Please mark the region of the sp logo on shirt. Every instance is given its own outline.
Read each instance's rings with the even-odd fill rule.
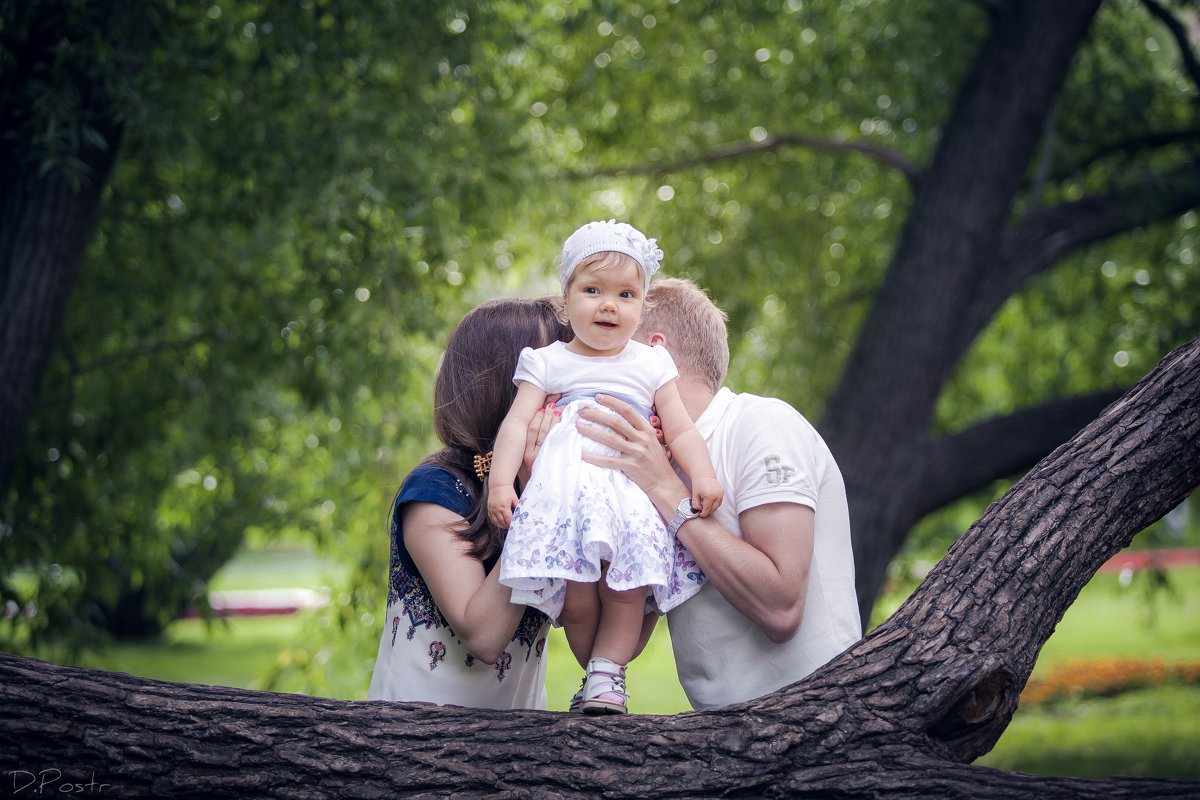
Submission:
[[[776,455],[769,455],[764,459],[766,470],[766,476],[767,482],[771,485],[780,485],[788,482],[793,474],[795,474],[795,469],[787,465],[781,464],[781,458]]]

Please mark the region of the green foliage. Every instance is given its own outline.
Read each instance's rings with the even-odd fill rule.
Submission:
[[[562,238],[587,218],[627,218],[661,241],[667,273],[697,279],[730,314],[733,388],[781,396],[817,419],[872,301],[914,195],[910,179],[867,148],[884,150],[919,168],[929,161],[989,17],[979,4],[933,4],[909,0],[709,3],[407,2],[92,3],[0,0],[0,98],[37,98],[46,115],[5,129],[8,137],[56,131],[36,152],[61,159],[96,126],[73,98],[81,71],[106,76],[108,118],[124,124],[121,153],[11,490],[0,509],[0,599],[16,609],[0,644],[34,649],[94,641],[122,618],[152,632],[189,604],[203,605],[207,581],[243,540],[305,539],[346,562],[350,577],[279,675],[315,676],[320,652],[345,652],[351,670],[369,671],[384,594],[387,505],[401,477],[430,448],[429,385],[443,340],[462,312],[487,295],[555,293],[554,262]],[[936,425],[943,432],[1061,394],[1129,383],[1199,327],[1195,212],[1079,252],[1023,288],[976,343],[942,398]],[[1072,199],[1112,177],[1128,180],[1179,164],[1186,152],[1134,160],[1112,147],[1149,131],[1193,124],[1194,96],[1164,30],[1131,0],[1113,0],[1099,16],[1058,106],[1045,182],[1035,165],[1015,220],[1033,206]],[[75,31],[34,79],[9,70],[15,44],[54,27]],[[979,500],[938,529],[955,536],[978,512]]]
[[[575,176],[551,230],[564,236],[579,219],[601,216],[627,217],[658,238],[666,253],[665,272],[690,276],[706,287],[730,315],[734,387],[778,395],[814,415],[835,382],[841,363],[866,312],[911,198],[905,178],[866,156],[804,145],[769,146],[775,137],[794,136],[824,142],[854,141],[896,150],[918,164],[930,154],[959,76],[982,32],[980,10],[966,6],[950,11],[920,3],[846,4],[784,3],[686,4],[662,3],[545,6],[544,11],[565,33],[545,43],[537,58],[548,78],[546,93],[534,99],[530,128],[559,170]],[[746,151],[738,157],[711,157],[733,146]],[[946,37],[945,26],[960,32]]]
[[[4,144],[35,164],[43,175],[53,169],[60,170],[76,187],[96,179],[79,155],[82,149],[110,149],[118,146],[120,125],[141,115],[142,102],[130,77],[138,71],[143,47],[160,32],[163,21],[160,5],[148,3],[135,14],[119,3],[97,3],[84,0],[0,0],[0,119],[4,120]]]
[[[463,118],[463,99],[499,95],[479,31],[490,30],[490,11],[471,11],[477,26],[461,27],[466,8],[412,9],[389,3],[310,3],[301,5],[171,6],[162,44],[151,53],[135,84],[141,115],[127,127],[124,148],[40,403],[5,512],[12,534],[0,541],[1,594],[18,608],[37,609],[10,639],[34,648],[92,641],[105,630],[122,635],[153,633],[190,603],[204,605],[206,581],[248,535],[305,537],[331,549],[347,547],[378,570],[383,548],[365,546],[383,532],[384,508],[401,474],[431,445],[428,422],[429,382],[444,334],[470,302],[462,287],[488,240],[489,212],[527,184],[504,131],[513,126],[504,103]]]

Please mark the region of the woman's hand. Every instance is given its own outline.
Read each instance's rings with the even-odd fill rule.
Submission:
[[[596,401],[616,414],[604,412],[593,407],[584,408],[578,413],[581,418],[598,425],[577,423],[577,428],[583,436],[611,447],[621,453],[620,457],[610,457],[584,451],[582,460],[596,465],[620,470],[657,503],[654,490],[670,485],[676,501],[689,492],[675,488],[683,485],[671,466],[664,448],[659,439],[662,434],[625,402],[609,395],[597,394]]]
[[[518,473],[518,478],[522,486],[526,485],[531,474],[534,462],[542,447],[545,439],[551,428],[559,422],[561,417],[561,410],[556,408],[556,401],[561,398],[561,394],[555,394],[547,396],[547,405],[535,412],[527,429],[525,446],[522,465]]]

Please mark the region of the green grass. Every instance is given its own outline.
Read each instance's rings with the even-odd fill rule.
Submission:
[[[163,680],[254,689],[262,689],[262,677],[273,664],[278,654],[294,642],[301,628],[299,615],[246,617],[212,621],[211,625],[200,619],[183,619],[172,623],[161,640],[121,644],[81,658],[80,665]]]
[[[77,661],[77,665],[171,681],[259,689],[265,688],[265,679],[284,652],[302,637],[306,628],[302,615],[226,618],[209,624],[196,618],[173,621],[160,641],[117,645],[99,653],[86,654]],[[670,714],[691,709],[676,678],[667,625],[659,625],[642,655],[629,666],[628,678],[632,709],[639,714]],[[549,711],[565,711],[584,673],[571,654],[561,629],[551,629],[548,644],[547,690]],[[327,691],[322,694],[343,699],[363,699],[367,687],[341,682],[333,674]]]
[[[1104,777],[1122,775],[1189,778],[1200,778],[1200,761],[1195,757],[1200,749],[1200,686],[1166,686],[1129,691],[1118,696],[1060,703],[1020,710],[992,752],[977,760],[980,765],[1033,774],[1084,777]]]
[[[1019,708],[995,748],[975,763],[1032,774],[1095,777],[1133,775],[1200,778],[1200,696],[1199,686],[1166,686],[1127,692],[1120,695]],[[1034,675],[1070,658],[1112,656],[1160,657],[1165,662],[1200,661],[1200,567],[1170,570],[1167,585],[1156,588],[1151,573],[1137,574],[1127,586],[1113,573],[1098,574],[1082,591],[1040,653]]]
[[[1156,588],[1151,572],[1135,574],[1129,585],[1123,586],[1119,576],[1113,573],[1102,573],[1094,577],[1084,589],[1079,599],[1067,611],[1055,632],[1047,642],[1039,656],[1037,668],[1043,669],[1066,658],[1086,656],[1158,656],[1167,661],[1200,660],[1200,567],[1186,567],[1170,570],[1166,585]]]

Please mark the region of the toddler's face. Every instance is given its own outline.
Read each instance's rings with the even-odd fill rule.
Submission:
[[[577,268],[567,289],[565,301],[567,315],[575,334],[575,338],[568,346],[569,350],[588,356],[609,356],[619,354],[633,335],[639,323],[644,302],[643,278],[640,266],[632,258],[622,256],[613,263],[586,261]]]

